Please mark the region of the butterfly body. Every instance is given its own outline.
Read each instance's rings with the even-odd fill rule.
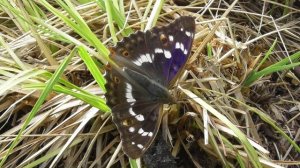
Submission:
[[[161,111],[163,104],[173,103],[174,101],[168,90],[170,88],[184,66],[188,58],[193,40],[195,25],[194,21],[192,17],[181,17],[165,27],[155,28],[145,32],[138,32],[126,37],[112,49],[111,59],[116,63],[118,67],[108,69],[105,77],[107,81],[106,87],[108,91],[106,94],[107,104],[111,107],[112,111],[113,121],[116,125],[120,134],[123,150],[130,158],[135,159],[141,156],[151,144],[158,131],[162,116]]]
[[[144,99],[146,100],[155,102],[168,103],[172,101],[172,96],[170,95],[168,90],[159,83],[159,80],[151,79],[145,75],[141,74],[138,72],[128,69],[126,69],[125,72],[126,73],[133,79],[138,86],[144,86],[141,88],[145,89],[146,93],[145,92]]]

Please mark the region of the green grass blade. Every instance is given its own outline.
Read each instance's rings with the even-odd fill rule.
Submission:
[[[37,76],[45,72],[46,71],[42,70],[30,69],[31,70],[27,70],[23,71],[16,75],[10,78],[1,85],[0,86],[0,95],[2,95],[7,91],[8,91],[14,87],[15,86],[35,76]]]
[[[153,9],[148,20],[147,25],[146,24],[145,30],[149,30],[150,29],[154,26],[155,26],[157,21],[163,5],[164,4],[164,0],[157,0],[154,5]]]
[[[89,94],[85,94],[87,93],[83,92],[65,87],[57,84],[53,86],[53,91],[54,91],[58,93],[62,93],[66,95],[70,95],[80,100],[81,100],[90,105],[97,108],[103,112],[110,112],[110,108],[106,105],[106,101],[103,99],[95,95]],[[27,84],[22,86],[26,89],[36,89],[41,90],[45,89],[46,85],[43,83],[38,83],[34,84]]]
[[[26,128],[30,122],[39,110],[44,101],[49,94],[52,90],[53,87],[63,73],[68,64],[73,56],[75,52],[75,50],[73,50],[69,56],[65,58],[61,65],[59,67],[55,72],[52,78],[50,79],[45,88],[42,92],[40,96],[35,104],[32,109],[25,121],[17,136],[12,143],[9,148],[7,152],[0,162],[0,167],[2,167],[8,157],[16,145],[20,142],[21,136],[23,132]]]
[[[258,70],[261,66],[261,64],[262,66],[267,59],[268,59],[272,52],[277,42],[277,40],[276,38],[272,45],[269,49],[265,55],[263,59],[260,63],[255,69],[256,70]]]
[[[107,12],[108,22],[110,33],[114,43],[115,43],[115,45],[118,40],[116,36],[115,30],[113,22],[113,10],[112,12],[113,2],[110,0],[106,0],[104,1],[105,3],[105,7]]]
[[[257,109],[255,108],[251,108],[251,111],[255,112],[260,118],[271,126],[277,131],[286,139],[288,139],[286,140],[290,142],[293,147],[294,147],[296,151],[300,153],[300,146],[294,141],[281,129],[276,125],[276,122],[267,115],[265,113],[261,112]]]
[[[62,20],[71,28],[83,38],[96,48],[97,50],[102,56],[107,58],[109,54],[109,50],[106,47],[97,37],[91,30],[87,25],[85,22],[74,8],[69,1],[61,2],[63,1],[58,0],[59,4],[66,10],[71,18],[69,18],[58,10],[52,6],[46,1],[42,0],[39,2],[43,5],[50,11],[57,16]]]
[[[300,55],[300,51],[299,51],[290,56],[285,58],[278,62],[257,72],[255,70],[248,74],[247,78],[246,79],[243,83],[243,86],[249,86],[257,80],[263,76],[269,75],[269,74],[280,71],[284,70],[288,70],[300,65],[299,62]],[[266,55],[270,55],[268,53],[271,51],[270,49]],[[263,61],[265,61],[265,58],[268,58],[266,57],[264,57]],[[274,42],[272,46],[271,49],[274,45]],[[298,63],[293,63],[293,62],[297,62]]]
[[[116,8],[114,7],[116,6],[111,6],[111,12],[112,18],[116,23],[121,30],[124,30],[121,32],[123,36],[128,36],[128,35],[133,33],[133,30],[130,28],[126,28],[127,25],[125,23],[126,18],[124,14],[125,14],[124,12],[120,11]],[[98,0],[96,1],[99,6],[105,11],[106,11],[105,4],[106,3],[102,0]],[[122,10],[121,8],[120,10]]]
[[[93,60],[88,53],[83,47],[79,47],[79,48],[78,52],[80,56],[85,63],[85,64],[89,70],[96,81],[97,83],[104,92],[106,92],[105,85],[105,79],[102,74],[99,70],[99,69]]]
[[[62,147],[61,147],[59,148],[58,148],[49,152],[47,152],[47,154],[42,157],[37,159],[25,166],[23,167],[26,168],[31,168],[38,167],[38,165],[39,165],[50,160],[50,159],[56,157],[54,156],[58,155],[61,150]],[[70,148],[82,142],[82,139],[77,139],[72,142],[72,144],[68,147]]]
[[[137,163],[135,159],[131,159],[129,158],[130,167],[133,168],[138,168]]]
[[[299,62],[300,55],[300,51],[297,52],[290,56],[285,58],[278,62],[270,66],[271,67],[277,67],[281,66],[295,62]]]

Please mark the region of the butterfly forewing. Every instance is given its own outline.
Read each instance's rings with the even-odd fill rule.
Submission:
[[[122,41],[118,42],[116,46],[112,49],[116,52],[114,55],[111,59],[118,63],[119,66],[127,67],[139,72],[147,76],[151,76],[155,75],[154,70],[155,72],[153,65],[153,53],[151,56],[149,50],[146,45],[145,33],[140,31],[139,31],[127,37],[125,37]]]
[[[159,128],[162,114],[160,112],[162,104],[169,103],[172,99],[168,91],[170,83],[176,77],[187,61],[193,40],[195,25],[193,17],[181,17],[165,27],[155,28],[149,31],[136,33],[126,37],[113,48],[112,47],[111,59],[119,66],[119,70],[113,69],[107,69],[107,73],[105,76],[107,82],[106,86],[108,91],[106,92],[107,104],[111,107],[112,111],[113,120],[119,131],[124,152],[131,158],[135,159],[141,156],[151,144]]]
[[[187,60],[190,53],[194,35],[195,27],[194,18],[190,17],[183,16],[167,26],[159,28],[155,28],[147,32],[146,33],[146,44],[149,50],[151,50],[154,55],[154,63],[156,74],[159,74],[159,78],[163,78],[161,82],[164,86],[169,87],[170,82],[175,76],[183,67]]]

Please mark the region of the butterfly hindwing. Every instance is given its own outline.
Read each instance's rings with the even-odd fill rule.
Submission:
[[[114,110],[113,116],[113,120],[117,127],[119,131],[122,142],[123,149],[125,153],[133,159],[139,158],[148,148],[152,142],[158,131],[161,120],[161,115],[160,110],[161,104],[149,103],[139,101],[132,104],[127,103],[118,105],[112,109]],[[130,112],[130,116],[123,114]]]
[[[135,81],[133,83],[129,80],[121,75],[115,69],[107,70],[107,74],[105,75],[107,82],[106,86],[108,90],[106,94],[107,99],[107,103],[112,109],[112,113],[113,121],[116,125],[120,134],[121,139],[124,152],[131,158],[135,159],[141,156],[146,150],[150,145],[154,138],[157,133],[161,120],[161,115],[160,111],[161,105],[160,101],[153,94],[148,92],[151,90],[154,92],[161,93],[161,92],[155,84],[151,84],[151,80],[144,75],[139,73],[135,71],[124,68],[124,72],[127,76]],[[134,87],[137,86],[145,86],[143,85],[150,87],[148,88]]]

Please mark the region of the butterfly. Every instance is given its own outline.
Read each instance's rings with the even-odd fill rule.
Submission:
[[[113,68],[109,65],[105,75],[107,91],[105,95],[107,100],[107,105],[112,109],[112,119],[119,131],[123,150],[126,155],[133,159],[140,158],[149,147],[153,141],[159,129],[162,118],[161,112],[163,105],[174,102],[173,98],[168,91],[173,85],[188,59],[194,38],[195,30],[195,22],[193,17],[186,16],[182,16],[164,27],[156,27],[145,32],[139,31],[124,38],[111,49],[111,60],[116,64],[118,68]]]

